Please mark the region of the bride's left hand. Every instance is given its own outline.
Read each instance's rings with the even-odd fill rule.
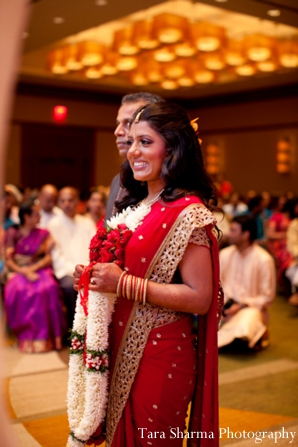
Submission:
[[[90,280],[89,289],[92,291],[111,293],[116,293],[118,281],[123,271],[120,267],[113,263],[96,263],[92,268],[90,276]]]

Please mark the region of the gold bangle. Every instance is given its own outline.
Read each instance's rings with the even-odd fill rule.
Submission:
[[[126,286],[128,275],[124,275],[122,282],[122,290],[121,294],[123,298],[126,298]]]
[[[147,304],[146,303],[147,288],[148,286],[148,278],[146,278],[144,282],[143,298],[142,301],[143,305]]]
[[[131,299],[134,300],[135,298],[135,290],[136,286],[135,288],[136,280],[137,278],[134,276],[132,276],[131,283]]]
[[[140,287],[138,301],[141,302],[142,302],[143,293],[144,287],[144,279],[142,278],[140,278]]]
[[[124,270],[121,274],[118,281],[116,291],[116,295],[118,299],[120,296],[120,292],[122,288],[122,282],[123,276],[127,274],[128,273]]]
[[[128,275],[127,277],[126,290],[126,297],[129,301],[131,298],[131,285],[132,275]]]
[[[137,277],[136,280],[136,284],[135,299],[134,297],[135,301],[138,301],[138,299],[140,284],[141,278]]]

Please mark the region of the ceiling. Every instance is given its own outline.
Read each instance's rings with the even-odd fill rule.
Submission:
[[[31,16],[27,31],[24,35],[24,45],[22,62],[19,79],[21,84],[33,84],[80,90],[92,91],[122,95],[130,91],[141,90],[128,82],[127,78],[119,76],[112,79],[101,79],[94,81],[88,80],[76,74],[70,74],[66,76],[55,76],[46,68],[46,56],[51,49],[79,38],[80,33],[84,32],[86,36],[102,25],[102,36],[107,36],[107,23],[115,24],[118,19],[123,18],[127,23],[132,20],[147,15],[161,7],[162,2],[155,0],[143,0],[139,3],[135,0],[33,0],[31,4]],[[298,34],[298,0],[292,0],[200,0],[200,2],[188,1],[191,7],[195,7],[197,18],[222,25],[230,31],[234,27],[240,29],[252,28],[261,23],[262,29],[270,29],[279,34],[290,32],[297,38]],[[261,74],[231,82],[197,85],[191,88],[183,88],[173,91],[165,91],[155,84],[141,88],[161,94],[165,97],[185,99],[193,99],[231,93],[247,92],[258,89],[289,86],[298,83],[298,69],[286,70],[277,74]],[[178,0],[171,0],[170,7],[172,12],[180,13],[179,6],[182,2]],[[278,18],[268,17],[267,11],[273,9],[281,10]]]

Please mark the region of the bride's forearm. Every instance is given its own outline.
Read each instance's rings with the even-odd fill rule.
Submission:
[[[212,287],[206,288],[199,291],[193,289],[187,285],[183,284],[159,284],[149,280],[147,290],[146,299],[149,303],[177,311],[184,312],[194,313],[202,315],[208,312],[212,297]]]

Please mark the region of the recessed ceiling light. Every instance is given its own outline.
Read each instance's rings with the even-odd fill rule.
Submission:
[[[61,17],[54,17],[53,19],[53,23],[56,24],[61,24],[65,22],[65,19]]]
[[[277,9],[270,9],[272,10],[268,10],[267,13],[269,16],[274,17],[279,17],[281,15],[281,11]]]
[[[108,4],[108,1],[106,0],[95,0],[95,5],[100,6],[104,6]]]
[[[224,3],[228,1],[229,0],[215,0],[215,2],[222,3]]]

